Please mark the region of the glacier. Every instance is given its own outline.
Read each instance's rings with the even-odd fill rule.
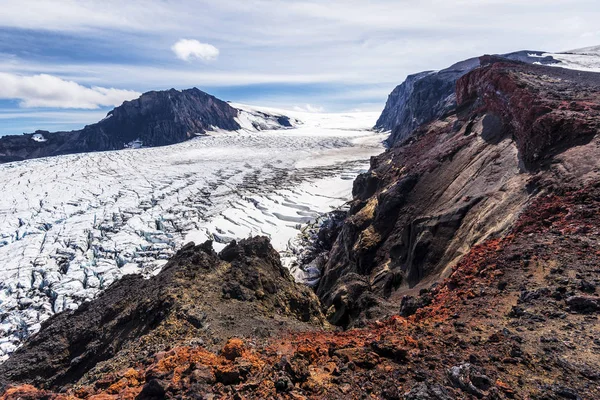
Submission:
[[[371,131],[379,113],[372,112],[331,114],[276,110],[234,105],[243,111],[238,118],[242,130],[234,132],[218,131],[172,146],[69,155],[31,160],[0,165],[1,184],[0,209],[0,362],[6,360],[25,339],[39,330],[42,322],[57,312],[75,309],[126,274],[155,275],[180,246],[190,241],[201,242],[211,238],[217,251],[233,240],[259,234],[269,236],[275,248],[285,256],[288,266],[293,255],[289,247],[300,231],[321,214],[341,206],[350,199],[353,179],[368,168],[370,156],[381,153],[386,134]],[[291,116],[294,128],[284,129],[264,116],[268,113]]]
[[[559,62],[553,66],[555,66],[570,69],[592,72],[600,72],[600,46],[595,46],[559,53],[544,53],[543,56],[550,56]]]

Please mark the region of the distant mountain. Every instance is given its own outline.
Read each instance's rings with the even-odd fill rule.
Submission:
[[[31,134],[0,137],[0,163],[56,155],[121,149],[129,147],[153,147],[173,144],[182,142],[215,129],[234,131],[242,128],[238,118],[243,111],[236,109],[225,102],[196,88],[180,91],[173,89],[165,91],[151,91],[143,94],[137,99],[125,102],[108,113],[106,117],[97,123],[86,126],[80,130],[68,132],[57,132],[37,131]],[[269,115],[262,113],[253,116],[253,127],[259,130],[262,126],[291,127],[289,118],[279,115]]]
[[[455,90],[457,80],[462,76],[480,66],[479,58],[472,58],[452,65],[448,68],[438,71],[427,71],[408,76],[406,80],[394,89],[389,96],[384,109],[376,124],[375,129],[391,131],[391,134],[387,141],[388,145],[393,145],[404,140],[419,126],[439,118],[453,111],[456,106],[456,99]],[[547,56],[545,52],[524,50],[497,56],[508,59],[533,64],[541,64],[548,65],[561,63],[551,56]]]

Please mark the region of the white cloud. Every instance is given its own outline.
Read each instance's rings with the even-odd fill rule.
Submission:
[[[315,106],[310,104],[307,104],[303,106],[294,106],[294,110],[297,111],[313,113],[319,113],[324,111],[324,108],[319,106]]]
[[[185,61],[189,61],[195,58],[205,61],[215,61],[219,54],[219,49],[209,44],[199,42],[198,40],[190,39],[179,39],[171,48],[177,57]]]
[[[119,106],[123,101],[138,98],[140,94],[134,91],[100,87],[85,87],[73,81],[68,81],[52,75],[44,74],[25,76],[8,73],[0,73],[0,98],[7,99],[19,99],[21,107],[29,108],[36,107],[70,108],[93,109],[103,106]]]
[[[381,109],[387,94],[409,74],[428,69],[444,68],[456,61],[486,53],[501,53],[521,49],[549,51],[569,50],[598,44],[598,23],[600,12],[597,0],[484,0],[425,0],[418,2],[403,0],[332,0],[325,2],[318,0],[231,0],[219,2],[204,0],[153,1],[149,0],[3,0],[0,16],[0,29],[6,29],[16,39],[6,40],[0,51],[0,71],[20,75],[50,74],[88,86],[160,89],[200,86],[210,91],[215,87],[261,84],[319,84],[344,85],[348,90],[285,94],[275,93],[271,104],[285,101],[287,105],[316,102],[331,110],[338,104],[344,107],[362,107],[362,102],[380,100]],[[211,58],[210,52],[181,47],[179,55],[175,49],[180,38],[196,38],[202,27],[201,40],[217,48],[219,62],[199,69],[193,62],[180,62],[168,49],[172,48],[180,59]],[[62,35],[49,43],[70,43],[72,39],[76,45],[55,47],[35,38],[49,33]],[[243,98],[248,102],[263,101],[263,93],[257,92]],[[113,57],[106,49],[115,49]],[[84,48],[85,52],[70,50]]]

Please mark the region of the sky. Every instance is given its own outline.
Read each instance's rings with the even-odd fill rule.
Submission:
[[[523,49],[556,52],[600,44],[600,2],[596,0],[423,0],[327,0],[126,0],[2,0],[0,15],[0,135],[46,130],[71,130],[102,119],[110,109],[149,90],[199,88],[224,100],[289,109],[301,109],[313,112],[368,111],[382,110],[389,92],[410,73],[444,68],[457,61],[484,54],[510,52]]]

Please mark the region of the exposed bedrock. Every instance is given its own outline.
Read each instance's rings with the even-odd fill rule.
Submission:
[[[457,80],[480,65],[480,60],[476,58],[471,58],[439,71],[428,71],[408,76],[404,82],[393,90],[389,96],[384,109],[374,128],[391,131],[391,134],[387,141],[390,146],[402,142],[417,128],[421,125],[443,117],[453,112],[456,107],[456,95],[455,88]],[[550,56],[542,56],[544,52],[534,51],[520,51],[497,56],[507,59],[529,63],[554,64],[559,62]]]
[[[597,177],[599,172],[592,159],[598,158],[597,134],[600,128],[600,74],[588,73],[508,61],[502,58],[482,57],[481,66],[459,79],[457,85],[457,111],[416,129],[408,140],[371,159],[371,169],[355,181],[354,196],[349,215],[333,247],[317,290],[330,321],[341,326],[354,326],[368,320],[398,313],[402,296],[426,288],[449,273],[453,265],[474,245],[488,238],[507,233],[523,208],[539,193]]]
[[[250,337],[258,341],[283,332],[323,328],[325,324],[317,299],[310,289],[295,283],[288,270],[281,265],[278,253],[273,249],[265,236],[231,243],[217,256],[209,242],[196,246],[192,243],[185,246],[175,255],[158,275],[147,280],[138,275],[128,275],[110,287],[96,299],[79,307],[76,311],[59,313],[43,323],[42,329],[0,366],[0,385],[15,382],[28,383],[55,389],[65,384],[92,379],[98,373],[103,373],[179,345],[201,345],[209,349],[218,349],[231,337]]]

